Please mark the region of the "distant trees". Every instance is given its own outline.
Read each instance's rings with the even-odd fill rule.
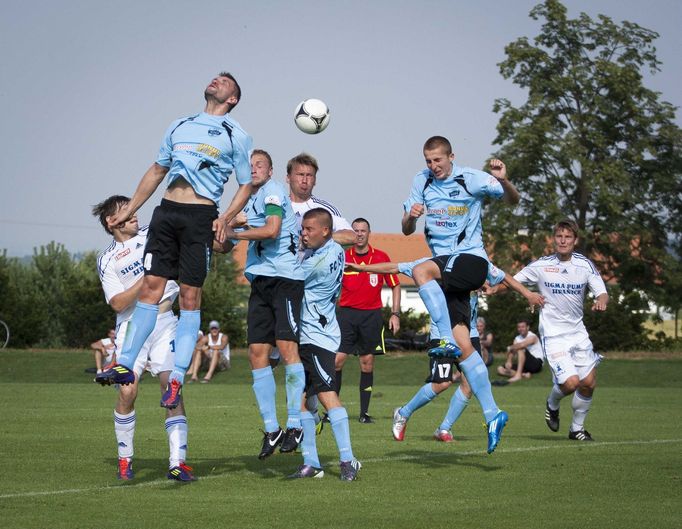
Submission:
[[[510,175],[523,197],[517,208],[489,208],[484,219],[497,265],[524,264],[545,252],[551,226],[565,215],[577,220],[582,232],[579,250],[590,256],[608,279],[615,279],[623,295],[638,291],[659,305],[677,312],[680,308],[682,276],[682,132],[675,122],[675,108],[642,83],[642,69],[660,70],[654,42],[659,35],[632,22],[617,23],[600,14],[595,21],[583,12],[576,19],[568,19],[566,9],[558,0],[547,0],[531,10],[531,18],[544,21],[539,35],[532,39],[523,36],[505,48],[507,58],[499,64],[501,75],[527,91],[527,100],[518,106],[503,97],[495,101],[494,111],[500,113],[496,143],[501,147],[494,155],[506,161]]]
[[[10,347],[85,347],[95,340],[105,336],[107,331],[115,325],[115,314],[106,303],[97,272],[96,255],[93,251],[80,256],[73,256],[60,244],[53,242],[36,250],[29,262],[7,257],[6,253],[0,254],[0,319],[6,321],[11,331]],[[230,256],[216,255],[209,273],[203,298],[202,328],[206,328],[211,319],[219,320],[224,331],[230,333],[231,344],[243,345],[245,338],[245,306],[248,294],[245,287],[237,285],[235,281],[238,271]]]

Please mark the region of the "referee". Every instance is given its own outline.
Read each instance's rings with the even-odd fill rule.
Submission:
[[[373,383],[374,355],[384,354],[383,325],[381,291],[384,281],[392,290],[392,312],[389,322],[389,328],[395,335],[400,329],[400,311],[401,289],[397,275],[347,271],[343,275],[341,295],[337,315],[341,331],[341,343],[335,360],[336,378],[336,392],[340,394],[342,379],[342,368],[349,354],[359,354],[361,374],[360,381],[360,423],[374,423],[368,412]],[[370,225],[365,218],[357,218],[351,223],[356,235],[355,245],[345,251],[346,263],[366,264],[390,262],[389,256],[384,252],[369,245]]]

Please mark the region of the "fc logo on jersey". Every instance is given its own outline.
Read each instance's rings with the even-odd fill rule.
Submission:
[[[217,129],[209,129],[208,134],[211,136],[217,136],[221,134],[221,130]]]
[[[370,274],[369,277],[370,286],[375,287],[378,285],[378,275],[376,274]]]

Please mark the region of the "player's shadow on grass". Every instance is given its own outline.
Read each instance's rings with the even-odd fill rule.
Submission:
[[[417,449],[392,451],[387,455],[387,459],[393,459],[396,461],[404,460],[407,464],[418,464],[430,469],[450,468],[459,467],[468,467],[478,469],[485,472],[496,471],[504,467],[501,465],[491,464],[491,460],[487,459],[477,459],[469,454],[465,455],[456,453],[454,445],[452,452],[439,450],[435,451],[429,450],[421,450]],[[481,451],[481,457],[488,457],[484,448]]]

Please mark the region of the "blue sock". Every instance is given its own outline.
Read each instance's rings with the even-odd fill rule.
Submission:
[[[303,438],[300,445],[304,464],[312,466],[316,468],[321,468],[316,443],[315,419],[312,413],[308,411],[302,411],[300,415],[300,420],[303,431]]]
[[[132,370],[138,355],[143,345],[152,332],[155,326],[159,308],[157,304],[150,304],[144,303],[137,301],[132,317],[127,326],[125,338],[121,352],[117,354],[117,362]]]
[[[406,418],[408,418],[417,410],[427,404],[435,398],[437,394],[433,391],[431,383],[427,383],[420,388],[410,401],[399,410],[400,415]]]
[[[450,401],[449,407],[445,416],[439,428],[441,430],[450,430],[452,426],[458,419],[469,403],[469,398],[464,395],[460,385],[454,393]]]
[[[426,283],[419,288],[419,294],[427,309],[433,322],[437,327],[440,338],[455,343],[453,335],[445,296],[440,286],[434,279]]]
[[[500,411],[495,402],[492,391],[487,369],[480,355],[473,353],[467,359],[460,362],[459,365],[467,379],[474,394],[481,405],[486,422],[490,422]]]
[[[175,347],[175,364],[174,368],[168,380],[176,379],[182,384],[184,381],[184,376],[191,362],[201,321],[201,310],[181,310],[176,332]]]
[[[266,432],[271,433],[279,430],[279,425],[276,414],[276,405],[275,403],[276,389],[274,376],[271,367],[252,370],[253,380],[253,387],[260,413],[264,423],[264,428]]]
[[[351,446],[349,427],[348,415],[344,407],[337,407],[328,410],[328,415],[332,429],[339,452],[339,457],[341,462],[345,462],[354,460],[354,457]]]
[[[286,428],[301,428],[300,413],[301,413],[302,397],[305,386],[305,373],[302,363],[296,363],[285,366],[285,373],[287,400],[287,411],[288,415]]]

